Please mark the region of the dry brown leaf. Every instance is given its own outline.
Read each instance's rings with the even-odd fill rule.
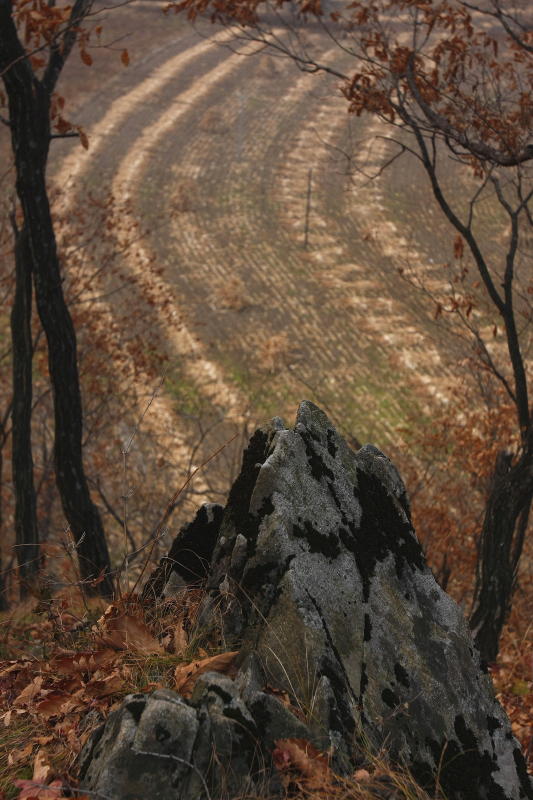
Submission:
[[[8,756],[8,764],[11,766],[20,762],[21,761],[26,761],[31,754],[34,746],[32,742],[29,742],[24,748],[20,749],[15,749],[11,750]]]
[[[0,719],[3,723],[5,727],[9,726],[13,713],[17,715],[22,715],[28,712],[24,709],[14,709],[12,708],[0,716]]]
[[[43,749],[39,749],[34,759],[33,774],[33,781],[43,784],[47,784],[50,780],[53,773],[53,769],[47,761],[47,757]]]
[[[284,770],[291,768],[297,771],[305,780],[306,788],[319,788],[329,781],[331,773],[327,757],[316,749],[311,743],[304,739],[288,738],[275,741],[276,748],[273,753],[274,762],[278,769]]]
[[[81,145],[86,150],[90,149],[89,148],[89,140],[87,135],[84,130],[80,127],[78,125],[78,133]]]
[[[284,705],[289,708],[292,708],[291,700],[289,694],[285,691],[267,684],[263,690],[265,693],[270,694],[274,696]]]
[[[39,736],[33,737],[32,741],[37,744],[44,745],[49,744],[52,740],[53,742],[54,736],[52,735],[48,735],[50,736]]]
[[[8,666],[7,666],[0,671],[0,678],[14,671],[19,671],[28,668],[30,664],[26,661],[21,661],[17,660],[17,661],[8,662]]]
[[[213,670],[224,673],[228,673],[239,651],[234,651],[219,654],[186,664],[178,665],[175,670],[174,674],[175,680],[175,689],[185,697],[190,697],[195,683],[199,676],[206,672]]]
[[[70,696],[74,695],[72,694],[84,685],[82,682],[81,677],[77,676],[75,677],[61,680],[55,685],[54,689]]]
[[[137,690],[141,693],[151,693],[159,689],[168,688],[161,682],[147,682],[141,687]]]
[[[80,741],[80,737],[74,726],[66,731],[66,737],[68,746],[72,752],[77,754],[81,752],[82,746],[82,742]]]
[[[73,695],[58,691],[51,691],[44,699],[35,704],[35,708],[37,712],[48,718],[49,717],[67,713],[82,706],[82,704],[73,699]]]
[[[13,783],[22,790],[16,800],[55,800],[64,797],[63,790],[63,784],[61,780],[55,780],[48,786],[35,780],[14,780]]]
[[[183,652],[187,646],[188,642],[187,635],[183,627],[183,623],[181,622],[175,626],[174,631],[174,652],[177,653]]]
[[[21,705],[29,703],[40,693],[43,681],[43,676],[38,675],[25,687],[14,701],[13,706]]]
[[[126,614],[108,618],[104,620],[104,630],[98,635],[103,643],[118,650],[133,650],[145,654],[163,653],[164,651],[159,642],[152,634],[147,625],[141,620],[134,616]]]
[[[51,671],[66,675],[70,675],[87,672],[92,673],[102,666],[109,666],[117,660],[117,652],[109,648],[104,650],[86,651],[62,655],[51,660],[50,665]]]
[[[102,679],[92,678],[87,684],[85,688],[86,694],[91,697],[105,697],[120,691],[124,688],[124,681],[118,671],[115,671],[108,676]]]

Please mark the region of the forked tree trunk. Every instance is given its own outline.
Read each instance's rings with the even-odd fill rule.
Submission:
[[[33,347],[31,329],[32,289],[31,263],[28,252],[26,229],[18,230],[14,224],[15,244],[15,272],[16,278],[15,293],[11,315],[13,390],[12,419],[12,471],[15,500],[16,555],[19,568],[20,597],[26,597],[31,582],[37,574],[40,566],[39,553],[39,538],[34,480],[31,435],[32,399],[32,371]]]
[[[82,409],[77,360],[77,351],[74,327],[64,298],[55,237],[45,182],[45,174],[50,138],[50,93],[35,76],[20,42],[11,14],[11,2],[0,0],[0,69],[8,98],[12,144],[15,159],[17,192],[23,212],[29,262],[34,281],[37,309],[47,339],[49,369],[54,401],[55,441],[54,448],[56,480],[64,512],[77,546],[81,577],[88,581],[103,573],[103,579],[94,589],[89,586],[88,590],[110,595],[113,589],[110,573],[110,560],[100,516],[91,499],[82,463]]]
[[[533,456],[526,451],[513,467],[510,455],[503,451],[497,458],[490,491],[485,510],[485,515],[479,544],[478,569],[474,606],[470,619],[470,626],[482,658],[487,663],[495,662],[498,653],[500,637],[511,608],[512,598],[516,583],[517,570],[533,497]]]

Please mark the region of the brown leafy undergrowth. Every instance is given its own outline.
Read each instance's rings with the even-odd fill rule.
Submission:
[[[75,760],[92,730],[114,710],[128,693],[165,687],[172,688],[188,698],[197,678],[208,669],[229,673],[236,654],[215,652],[206,641],[203,647],[193,625],[200,592],[191,591],[164,605],[147,620],[136,596],[127,596],[103,608],[85,605],[81,596],[58,596],[45,604],[27,605],[3,620],[3,651],[8,657],[0,663],[0,798],[39,799],[64,797],[66,789],[75,787]]]
[[[49,800],[71,796],[76,786],[76,759],[93,729],[118,707],[126,693],[169,687],[189,698],[199,675],[211,669],[233,676],[236,652],[219,652],[196,627],[196,613],[202,592],[192,589],[154,609],[143,610],[136,595],[130,594],[106,606],[99,600],[86,601],[78,591],[65,592],[45,602],[29,601],[1,620],[0,632],[3,660],[0,665],[0,800]],[[368,753],[363,765],[348,779],[340,779],[331,772],[327,754],[317,752],[308,741],[280,738],[273,753],[273,761],[288,797],[391,798],[428,798],[407,775],[390,769],[384,753],[379,758]],[[508,628],[500,661],[491,669],[498,696],[510,715],[516,735],[531,759],[532,681],[531,643],[526,636],[519,639]]]

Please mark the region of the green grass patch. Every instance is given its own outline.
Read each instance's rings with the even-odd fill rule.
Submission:
[[[165,380],[165,389],[172,399],[173,405],[178,415],[198,416],[208,410],[209,404],[194,381],[188,376],[180,363],[176,360],[170,364]]]
[[[16,755],[17,751],[22,750],[35,733],[35,723],[27,717],[14,716],[9,726],[0,725],[0,794],[8,800],[18,796],[20,789],[14,785],[13,780],[30,780],[33,775],[33,765],[31,755],[17,763],[9,765],[8,760],[10,754]]]

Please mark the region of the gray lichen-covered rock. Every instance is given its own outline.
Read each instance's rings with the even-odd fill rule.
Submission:
[[[427,565],[412,527],[406,490],[394,465],[371,444],[354,453],[317,406],[305,401],[299,408],[295,429],[286,429],[279,418],[254,434],[244,455],[243,466],[218,525],[200,623],[207,629],[222,629],[223,641],[240,650],[240,670],[234,682],[220,676],[200,680],[191,703],[159,693],[142,701],[144,712],[135,719],[131,698],[106,725],[99,741],[84,750],[83,786],[117,800],[133,800],[133,794],[121,790],[130,765],[134,779],[142,765],[131,754],[155,747],[157,720],[180,713],[158,746],[168,749],[152,758],[166,763],[154,781],[161,799],[203,796],[199,772],[216,788],[223,785],[220,763],[233,782],[224,789],[244,791],[244,774],[263,776],[270,791],[276,788],[269,776],[271,749],[276,738],[304,737],[332,756],[332,767],[347,775],[358,765],[362,749],[386,746],[391,759],[408,767],[419,783],[432,793],[438,783],[448,800],[519,800],[533,795],[523,758],[505,713],[496,701],[489,676],[482,669],[467,626],[458,606],[440,589]],[[267,684],[287,692],[302,721],[263,690]],[[214,746],[221,754],[214,768],[204,766]],[[114,778],[113,763],[121,774],[123,779]]]
[[[80,778],[83,789],[112,800],[143,800],[150,797],[159,800],[194,800],[264,794],[271,795],[280,789],[276,774],[272,772],[270,755],[276,739],[282,736],[310,739],[310,730],[272,696],[258,690],[253,676],[243,685],[217,673],[205,673],[197,682],[190,702],[169,690],[158,690],[152,695],[129,695],[123,703],[93,735],[83,750],[80,762]]]
[[[405,488],[395,467],[379,450],[369,444],[354,454],[319,408],[306,401],[300,405],[294,430],[286,430],[279,419],[253,436],[244,459],[243,469],[230,494],[213,557],[203,618],[207,623],[214,607],[227,639],[233,638],[241,645],[243,662],[251,652],[261,662],[266,680],[294,695],[295,702],[307,711],[311,728],[325,749],[332,747],[334,766],[346,773],[352,768],[356,742],[363,737],[377,747],[385,742],[392,758],[408,766],[420,783],[431,790],[437,777],[447,798],[519,798],[532,795],[522,756],[504,711],[496,701],[489,676],[483,673],[461,610],[438,585],[427,565],[412,527]]]

